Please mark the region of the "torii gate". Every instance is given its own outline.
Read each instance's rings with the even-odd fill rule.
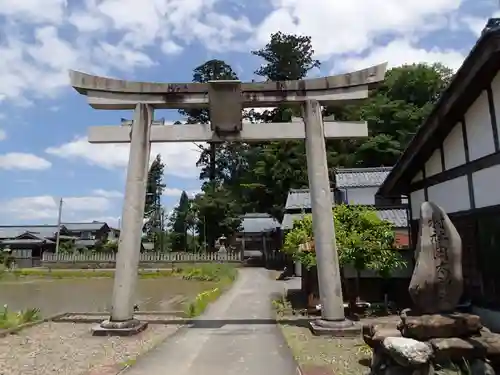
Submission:
[[[382,64],[362,70],[342,75],[292,81],[245,83],[238,81],[211,81],[207,83],[158,83],[126,81],[95,76],[70,70],[71,85],[82,95],[86,95],[90,106],[96,109],[115,110],[134,109],[133,121],[121,125],[89,127],[89,143],[131,143],[122,216],[122,225],[117,256],[110,318],[93,330],[94,335],[129,335],[139,332],[147,327],[147,323],[136,320],[133,315],[133,299],[137,278],[151,142],[218,142],[231,141],[254,142],[277,140],[305,139],[308,176],[311,196],[314,238],[316,251],[320,296],[322,307],[322,318],[311,325],[316,329],[337,331],[353,324],[345,319],[338,259],[337,255],[325,142],[325,138],[348,139],[368,136],[367,124],[363,122],[352,122],[322,121],[321,105],[343,105],[368,98],[370,88],[384,80],[387,64]],[[248,124],[242,122],[242,109],[248,107],[275,107],[280,104],[301,104],[303,121],[295,119],[290,123],[266,123]],[[154,109],[184,109],[209,107],[212,124],[169,125],[163,126],[153,124]]]

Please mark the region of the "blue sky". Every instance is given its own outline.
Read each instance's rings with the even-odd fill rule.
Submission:
[[[121,213],[128,149],[122,145],[90,145],[86,140],[87,126],[119,124],[121,117],[131,118],[131,112],[95,111],[69,86],[67,70],[74,69],[95,74],[135,80],[174,82],[191,81],[193,68],[212,58],[222,59],[231,64],[242,80],[254,79],[253,71],[262,63],[248,52],[264,45],[272,32],[280,31],[310,35],[322,68],[313,75],[326,75],[359,69],[386,61],[392,66],[415,62],[440,62],[457,69],[475,41],[487,19],[500,8],[496,0],[255,0],[21,0],[0,0],[0,224],[35,223],[55,223],[57,219],[57,199],[64,198],[63,221],[103,220],[115,225]],[[161,153],[166,164],[164,204],[170,209],[175,205],[182,189],[195,193],[199,188],[198,171],[195,165],[199,153],[192,143],[153,145],[153,153]],[[157,111],[156,117],[174,121],[180,118],[176,111]]]

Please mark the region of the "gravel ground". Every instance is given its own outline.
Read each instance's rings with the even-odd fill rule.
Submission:
[[[364,375],[369,373],[369,367],[371,356],[371,350],[368,350],[361,337],[357,338],[336,338],[312,335],[309,328],[294,325],[280,324],[282,330],[287,342],[293,353],[295,358],[303,370],[305,374],[331,374],[354,375]]]
[[[21,331],[16,335],[12,335],[0,338],[0,375],[64,375],[115,374],[119,368],[128,364],[132,364],[139,355],[149,350],[175,332],[179,326],[154,324],[149,325],[148,329],[136,336],[128,337],[93,337],[90,332],[92,324],[81,324],[47,322]]]

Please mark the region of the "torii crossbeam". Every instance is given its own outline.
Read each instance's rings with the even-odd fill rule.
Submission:
[[[137,278],[148,169],[151,143],[158,142],[220,142],[231,141],[254,142],[278,140],[305,139],[308,175],[311,197],[314,235],[323,318],[311,324],[314,329],[337,331],[351,326],[351,322],[345,319],[332,211],[332,202],[326,154],[325,138],[349,139],[368,136],[367,124],[363,122],[339,122],[322,118],[321,105],[343,105],[368,98],[369,90],[385,78],[386,64],[381,64],[370,68],[342,75],[293,81],[253,83],[242,83],[238,81],[213,81],[206,83],[155,83],[126,81],[94,76],[74,71],[70,72],[71,84],[79,93],[88,97],[88,102],[93,108],[111,110],[134,109],[134,117],[131,124],[112,126],[91,127],[89,131],[89,143],[130,143],[130,151],[120,236],[112,300],[111,317],[94,330],[94,334],[129,334],[141,331],[147,326],[133,318],[133,295]],[[242,122],[242,109],[249,107],[275,107],[281,104],[296,104],[302,107],[302,119],[293,119],[291,123],[251,124]],[[211,124],[169,125],[153,125],[154,109],[170,108],[186,109],[205,107],[210,108]]]

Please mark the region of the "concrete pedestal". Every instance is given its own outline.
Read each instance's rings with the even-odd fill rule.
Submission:
[[[358,323],[347,319],[336,321],[330,321],[321,319],[317,319],[309,322],[309,326],[311,331],[314,335],[320,336],[349,337],[357,337],[361,335],[362,326]]]
[[[148,327],[148,323],[139,321],[140,320],[132,319],[122,322],[115,322],[108,320],[104,321],[100,324],[92,328],[92,336],[131,336],[139,333],[143,331]]]

